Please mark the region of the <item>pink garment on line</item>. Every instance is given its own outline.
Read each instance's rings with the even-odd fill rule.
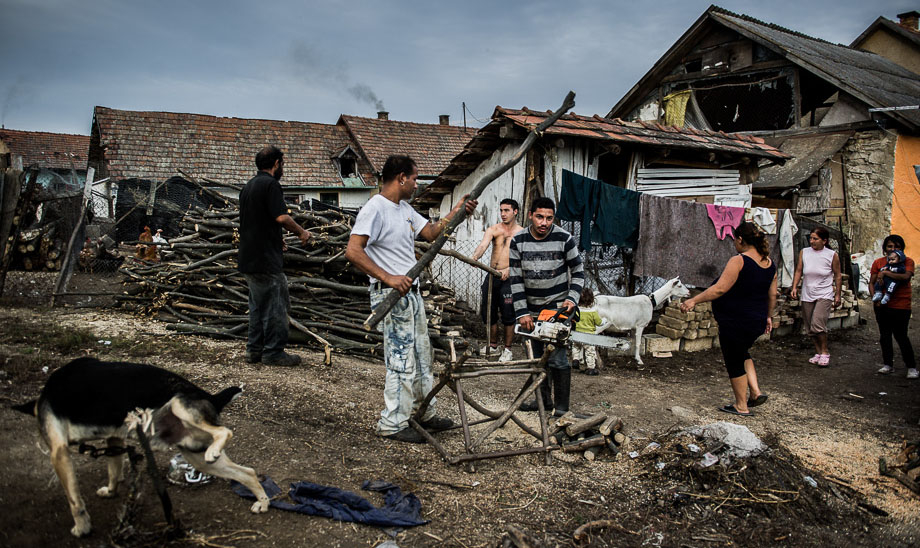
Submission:
[[[726,206],[710,204],[706,204],[708,216],[715,226],[716,236],[719,240],[724,240],[726,236],[730,236],[734,239],[733,229],[738,227],[744,219],[745,209],[741,207]]]

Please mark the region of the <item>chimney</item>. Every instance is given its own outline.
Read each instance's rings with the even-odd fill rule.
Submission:
[[[916,11],[911,11],[903,13],[897,15],[899,21],[899,25],[911,31],[916,32],[919,30],[918,23],[920,23],[920,14]]]
[[[377,118],[380,120],[386,120],[390,119],[388,117],[389,113],[386,111],[378,111],[377,114]]]
[[[439,121],[440,125],[448,126],[449,124],[449,115],[447,114],[441,114],[443,115],[439,115]]]

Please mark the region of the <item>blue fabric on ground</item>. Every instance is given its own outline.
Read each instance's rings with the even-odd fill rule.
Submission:
[[[420,517],[421,503],[413,493],[403,495],[399,487],[381,480],[365,481],[361,489],[384,493],[384,506],[378,508],[364,498],[352,492],[336,488],[303,481],[291,484],[291,488],[288,494],[293,503],[282,500],[273,500],[282,491],[271,478],[267,477],[260,482],[271,500],[270,506],[277,509],[330,518],[345,522],[353,522],[384,527],[408,527],[429,523]],[[255,500],[255,496],[244,486],[235,481],[230,483],[234,492],[242,497]]]

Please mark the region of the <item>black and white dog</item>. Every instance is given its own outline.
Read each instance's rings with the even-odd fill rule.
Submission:
[[[188,463],[202,472],[238,481],[258,497],[250,509],[254,513],[266,512],[270,503],[253,469],[233,463],[223,451],[233,432],[218,424],[218,416],[223,407],[243,391],[240,387],[230,387],[213,396],[177,374],[153,366],[120,362],[102,362],[93,358],[79,358],[52,373],[37,400],[13,408],[38,417],[40,432],[50,449],[52,464],[65,492],[75,524],[70,533],[79,538],[91,532],[91,522],[79,490],[68,446],[85,441],[102,440],[111,448],[124,448],[126,438],[135,431],[131,420],[141,423],[154,448],[178,447]],[[99,497],[113,497],[123,471],[124,455],[108,456],[108,484],[95,491]]]

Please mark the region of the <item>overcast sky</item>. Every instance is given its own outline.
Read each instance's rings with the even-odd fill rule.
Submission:
[[[576,113],[604,115],[707,8],[710,1],[682,0],[636,1],[530,0],[403,1],[367,0],[334,1],[56,0],[0,0],[0,121],[6,128],[89,134],[94,105],[120,109],[189,112],[226,116],[334,123],[341,113],[373,117],[380,108],[390,111],[390,119],[436,123],[440,114],[450,114],[452,123],[461,123],[465,101],[469,125],[480,126],[498,105],[510,108],[556,109],[569,89],[576,91]],[[898,13],[920,8],[909,0],[783,0],[725,1],[719,6],[836,43],[848,44],[880,15],[895,20]]]

